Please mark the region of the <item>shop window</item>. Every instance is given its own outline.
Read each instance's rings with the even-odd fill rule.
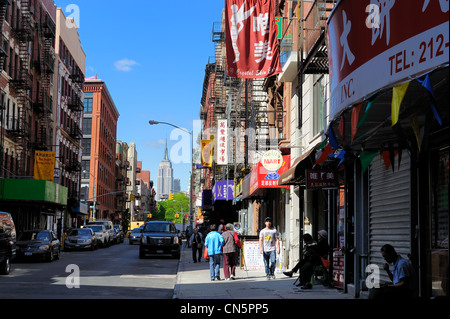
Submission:
[[[314,75],[313,100],[313,135],[320,133],[324,128],[324,115],[325,93],[325,88],[326,88],[324,76]]]

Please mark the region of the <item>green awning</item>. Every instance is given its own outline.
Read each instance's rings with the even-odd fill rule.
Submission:
[[[19,201],[31,201],[52,203],[62,205],[67,205],[68,188],[48,181],[27,179],[0,179],[0,200]]]

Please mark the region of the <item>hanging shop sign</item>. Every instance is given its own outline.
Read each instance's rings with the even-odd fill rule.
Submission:
[[[213,158],[214,150],[213,143],[214,139],[210,139],[208,140],[201,140],[201,166],[206,167],[212,167]]]
[[[225,0],[225,34],[227,58],[227,74],[232,77],[241,78],[267,78],[282,72],[280,61],[280,52],[277,38],[277,28],[274,15],[275,4],[274,0]]]
[[[218,120],[217,123],[218,126],[217,131],[217,143],[216,147],[217,151],[217,156],[216,161],[217,165],[227,165],[228,163],[228,129],[227,120]]]
[[[224,180],[220,181],[216,181],[216,182],[213,189],[213,199],[214,201],[219,200],[233,200],[234,198],[234,180]]]
[[[283,164],[283,157],[280,151],[276,150],[268,150],[262,157],[260,161],[262,166],[268,171],[271,172],[279,171],[278,170]]]
[[[278,185],[278,180],[281,174],[288,170],[290,167],[290,155],[284,155],[284,156],[280,154],[282,159],[281,162],[278,162],[278,158],[271,158],[275,161],[266,162],[265,164],[270,170],[267,169],[262,165],[262,158],[253,169],[250,174],[250,184],[249,195],[252,195],[257,189],[264,188],[285,188],[289,190],[290,186],[284,186]]]
[[[39,180],[46,180],[52,182],[54,178],[55,164],[55,160],[56,152],[52,151],[35,151],[34,172],[34,179]]]
[[[338,175],[337,171],[327,170],[312,170],[308,169],[306,172],[306,189],[326,189],[337,188],[339,187],[338,182]]]
[[[445,64],[449,62],[449,1],[435,1],[425,0],[421,1],[399,0],[378,1],[374,0],[360,0],[356,1],[342,0],[337,4],[328,20],[327,39],[329,62],[331,95],[330,120],[335,119],[344,109],[360,102],[379,90],[390,87],[428,72],[432,69]]]

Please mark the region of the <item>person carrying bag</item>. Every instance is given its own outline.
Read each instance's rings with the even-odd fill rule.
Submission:
[[[192,249],[192,255],[194,263],[199,262],[201,261],[203,244],[203,240],[202,235],[198,230],[199,229],[195,228],[193,233],[190,238],[189,243]],[[197,253],[198,255],[198,260],[197,257]]]

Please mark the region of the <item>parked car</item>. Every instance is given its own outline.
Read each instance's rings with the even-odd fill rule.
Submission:
[[[12,218],[10,214],[5,212],[0,212],[0,275],[8,275],[11,270],[11,262],[16,256],[16,232],[14,223]]]
[[[55,259],[59,259],[61,246],[59,241],[55,234],[52,230],[28,230],[30,231],[25,231],[19,234],[17,238],[17,256],[23,258],[43,258],[49,261],[53,261]]]
[[[88,249],[93,250],[98,248],[98,240],[94,231],[90,228],[74,228],[69,231],[66,238],[64,242],[64,250],[67,251],[74,249]]]
[[[124,238],[125,236],[121,225],[116,224],[114,225],[113,226],[117,233],[117,239],[116,243],[122,243],[124,242]]]
[[[129,236],[129,244],[131,245],[135,242],[139,243],[141,239],[141,235],[142,233],[140,228],[136,228],[134,229],[133,229]]]
[[[146,254],[171,254],[175,258],[180,258],[180,254],[181,234],[176,228],[174,223],[165,221],[152,221],[146,223],[142,233],[142,239],[140,243],[139,254],[139,258],[144,258]]]
[[[108,238],[108,246],[112,244],[114,239],[115,234],[113,224],[111,221],[99,220],[97,221],[92,221],[88,222],[88,225],[104,225],[109,235]]]
[[[89,228],[93,230],[97,239],[98,244],[99,244],[103,247],[107,247],[110,245],[109,232],[107,232],[106,228],[104,225],[90,224],[92,225],[87,225],[82,228]]]

